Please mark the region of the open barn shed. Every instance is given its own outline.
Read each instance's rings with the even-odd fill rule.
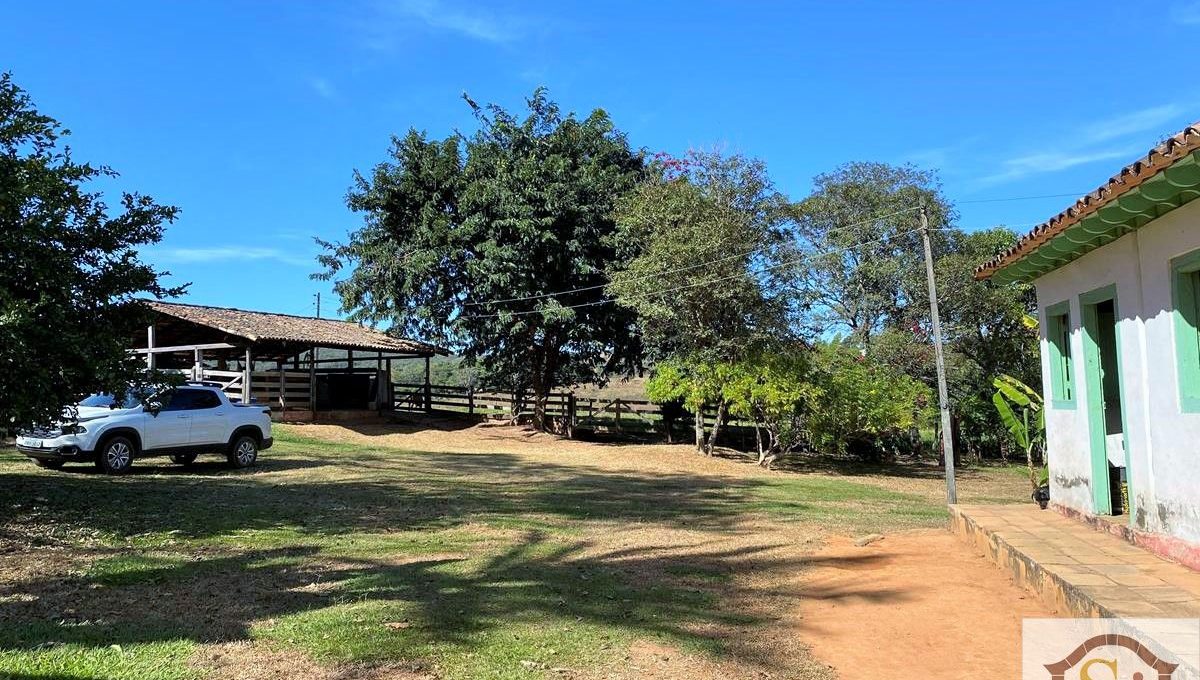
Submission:
[[[149,368],[183,371],[192,379],[218,383],[233,401],[269,403],[275,416],[281,419],[318,419],[325,413],[330,419],[393,409],[392,370],[393,361],[424,360],[428,384],[430,357],[448,352],[423,342],[397,337],[347,321],[157,301],[145,301],[155,315],[143,338],[135,340],[130,350],[145,355]]]

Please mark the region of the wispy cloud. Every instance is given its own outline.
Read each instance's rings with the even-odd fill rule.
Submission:
[[[1035,150],[1027,150],[991,163],[999,170],[977,179],[978,186],[989,186],[1032,176],[1051,173],[1094,162],[1122,159],[1129,160],[1158,141],[1172,120],[1179,119],[1185,108],[1177,104],[1166,104],[1142,109],[1080,125],[1062,136],[1063,142],[1043,145]]]
[[[1172,8],[1170,13],[1171,19],[1174,23],[1186,26],[1200,25],[1200,2],[1191,2],[1176,5]]]
[[[1001,161],[1001,171],[981,178],[978,183],[986,185],[994,184],[1038,174],[1050,173],[1093,162],[1128,157],[1133,153],[1130,149],[1070,152],[1066,151],[1048,151],[1033,153]]]
[[[512,42],[523,37],[531,26],[531,22],[522,17],[500,14],[486,8],[442,0],[380,0],[375,3],[376,14],[367,28],[366,47],[379,50],[388,50],[394,47],[398,39],[397,34],[414,27],[440,32],[457,34],[470,39],[497,44]]]
[[[1082,131],[1082,136],[1087,142],[1096,143],[1107,141],[1129,135],[1158,129],[1183,113],[1183,108],[1175,103],[1149,108],[1113,117],[1085,126]]]
[[[338,98],[338,92],[335,86],[328,79],[321,77],[311,77],[308,81],[309,86],[316,95],[327,100],[333,100]]]
[[[157,261],[165,263],[178,263],[191,264],[198,263],[253,261],[274,261],[295,266],[313,266],[315,261],[313,257],[268,247],[244,247],[166,248],[154,247],[146,251],[147,255]]]

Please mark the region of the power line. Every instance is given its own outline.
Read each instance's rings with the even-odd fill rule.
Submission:
[[[760,269],[749,273],[759,274],[810,259],[846,252],[861,247],[883,243],[892,238],[921,232],[918,228],[878,239],[862,242],[849,246],[820,252],[806,253]],[[584,303],[541,309],[515,311],[481,315],[471,315],[466,318],[477,319],[498,318],[504,316],[522,316],[564,309],[575,309],[611,303],[613,299],[604,299]],[[628,296],[624,299],[638,299],[680,291],[702,286],[708,286],[730,280],[741,278],[746,272],[684,285]],[[932,228],[930,231],[944,231],[949,227]],[[657,278],[668,271],[649,277],[640,278]]]
[[[484,306],[513,302],[533,300],[601,289],[610,285],[606,283],[589,286],[546,293],[531,295],[464,303],[463,307]],[[687,271],[751,255],[768,247],[761,246],[751,250],[715,259],[681,267],[663,270],[650,274],[626,280],[627,283],[644,280],[659,278],[667,274]],[[913,207],[878,216],[859,222],[846,225],[832,229],[828,233],[834,233],[861,226],[901,214],[915,211],[920,208]]]

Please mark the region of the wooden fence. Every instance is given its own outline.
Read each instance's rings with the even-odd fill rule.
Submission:
[[[310,397],[311,385],[309,372],[290,370],[252,371],[250,396],[251,400],[271,406],[273,410],[306,409],[310,408]],[[222,391],[233,401],[241,401],[243,397],[243,386],[244,374],[240,371],[223,371],[204,368],[201,380],[220,383]]]
[[[405,413],[439,413],[491,417],[511,417],[533,411],[530,395],[518,395],[511,392],[444,385],[427,385],[419,383],[392,383],[390,401],[394,411]],[[624,433],[665,433],[666,427],[662,406],[645,400],[615,399],[581,397],[569,392],[552,392],[547,397],[546,412],[548,416],[566,421],[571,428],[611,430]],[[692,414],[681,414],[677,423],[691,428]],[[715,409],[706,409],[703,414],[706,422],[711,423],[716,417]]]

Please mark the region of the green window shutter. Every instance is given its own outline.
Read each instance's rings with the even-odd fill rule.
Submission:
[[[1075,408],[1074,375],[1070,341],[1071,329],[1068,300],[1047,307],[1046,312],[1047,329],[1046,334],[1049,357],[1051,402],[1054,408]]]
[[[1177,258],[1171,261],[1172,285],[1172,312],[1175,335],[1175,359],[1177,367],[1179,401],[1181,412],[1200,412],[1200,324],[1200,250]]]

